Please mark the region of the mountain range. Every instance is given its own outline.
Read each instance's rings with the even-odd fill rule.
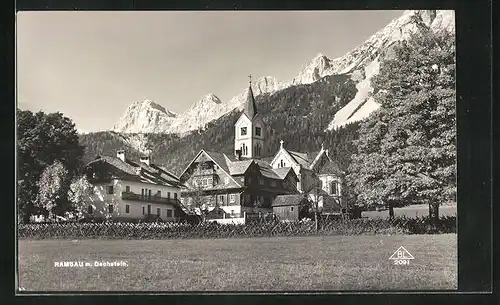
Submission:
[[[355,136],[357,123],[370,115],[379,105],[372,96],[373,90],[370,83],[371,78],[379,73],[379,64],[392,54],[392,46],[408,38],[411,33],[442,30],[455,31],[454,11],[405,11],[405,12],[351,51],[337,59],[331,59],[320,53],[304,66],[290,82],[281,82],[270,76],[262,77],[252,83],[252,88],[258,108],[269,131],[266,141],[264,154],[270,156],[278,149],[279,141],[284,139],[287,149],[313,153],[323,143],[333,151],[345,166],[353,148],[349,140]],[[202,148],[231,154],[234,136],[234,124],[241,112],[249,88],[245,88],[226,103],[213,94],[209,94],[193,104],[185,112],[178,114],[167,110],[159,104],[149,100],[136,102],[129,106],[122,117],[115,125],[112,131],[82,134],[79,139],[86,147],[85,161],[91,160],[98,154],[114,155],[116,149],[125,149],[132,158],[144,154],[150,154],[156,163],[161,164],[179,173],[197,152]]]
[[[418,31],[438,30],[445,29],[451,31],[455,30],[454,11],[424,10],[408,10],[373,35],[363,43],[339,58],[331,59],[322,53],[315,56],[290,82],[281,82],[271,76],[262,77],[252,83],[252,89],[255,95],[268,94],[293,86],[312,83],[328,75],[347,74],[356,82],[357,93],[353,100],[335,114],[331,121],[324,129],[331,130],[343,125],[364,119],[380,105],[371,97],[372,89],[370,85],[370,78],[378,74],[380,55],[390,50],[391,45],[399,41],[407,39],[411,33]],[[178,114],[166,109],[157,103],[149,100],[133,102],[126,110],[124,114],[113,127],[113,131],[125,133],[174,133],[182,136],[194,130],[202,129],[210,122],[226,114],[235,109],[241,109],[245,99],[247,87],[229,101],[223,101],[214,94],[210,93],[194,103],[185,112]]]

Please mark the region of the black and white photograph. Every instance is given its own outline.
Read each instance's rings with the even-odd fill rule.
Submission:
[[[357,291],[454,291],[458,290],[457,183],[457,119],[455,14],[454,10],[182,11],[74,11],[18,11],[15,18],[16,123],[16,288],[19,293],[110,292],[232,292]]]

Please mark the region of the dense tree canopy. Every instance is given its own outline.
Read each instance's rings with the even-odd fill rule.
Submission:
[[[359,132],[359,138],[355,143],[357,151],[352,158],[347,181],[356,194],[360,203],[371,205],[388,205],[390,208],[415,203],[428,203],[435,206],[442,202],[455,199],[456,185],[455,73],[455,41],[453,35],[445,31],[437,33],[431,31],[414,35],[406,42],[394,46],[394,55],[381,63],[380,73],[372,79],[376,99],[382,106],[362,123]]]
[[[81,166],[81,158],[84,152],[79,140],[74,124],[71,120],[60,113],[52,113],[48,114],[41,112],[34,113],[17,109],[17,186],[19,219],[27,223],[35,208],[35,203],[39,203],[40,198],[44,203],[41,208],[48,202],[45,195],[52,194],[50,190],[46,189],[40,195],[40,186],[46,187],[46,180],[41,182],[40,179],[49,166],[55,166],[54,170],[58,173],[66,172],[60,186],[64,189],[69,180],[78,173]],[[66,202],[66,196],[64,191],[57,201],[60,205]],[[45,172],[45,177],[54,176],[52,171]],[[63,209],[55,209],[59,214],[65,209],[59,206]],[[60,167],[57,162],[61,163],[63,170],[59,171]]]

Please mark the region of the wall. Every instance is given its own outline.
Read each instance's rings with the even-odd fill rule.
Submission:
[[[235,138],[234,146],[233,150],[240,149],[243,143],[244,143],[247,148],[247,154],[242,154],[242,156],[248,157],[252,155],[252,145],[253,125],[249,118],[246,115],[242,114],[239,120],[236,122],[234,130],[234,140]],[[247,131],[246,135],[241,135],[241,128],[246,126]]]
[[[298,209],[299,209],[297,205],[293,205],[291,206],[281,206],[273,207],[273,213],[277,216],[279,220],[290,220],[295,221],[293,220],[298,220]],[[293,211],[291,211],[292,206],[293,207]]]
[[[136,194],[141,194],[141,189],[151,189],[152,196],[160,189],[162,197],[167,197],[168,192],[172,193],[170,198],[174,199],[174,193],[177,193],[178,199],[180,199],[180,189],[168,186],[159,185],[132,181],[123,181],[115,179],[108,183],[101,183],[94,185],[94,193],[89,199],[87,203],[87,208],[89,204],[94,205],[94,217],[99,218],[105,218],[110,217],[116,219],[141,219],[145,217],[143,213],[142,208],[144,205],[145,215],[148,211],[148,205],[151,205],[151,214],[157,215],[157,208],[160,208],[160,216],[163,220],[170,221],[174,221],[174,206],[170,204],[156,203],[149,203],[145,201],[129,200],[122,200],[121,197],[122,192],[126,191],[126,186],[130,186],[130,191]],[[107,186],[113,185],[114,190],[114,194],[107,194]],[[111,203],[113,206],[113,213],[109,213],[108,207]],[[172,217],[167,217],[167,210],[172,210]],[[126,213],[126,205],[129,205],[129,213]],[[88,212],[86,207],[85,212]]]
[[[312,189],[316,184],[317,186],[318,179],[311,170],[303,168],[301,170],[301,177],[300,181],[301,187],[301,191],[306,190],[306,191]]]
[[[242,218],[235,218],[217,219],[207,219],[207,221],[212,222],[216,222],[220,224],[245,224],[245,217],[240,217]]]
[[[330,189],[332,180],[333,181],[337,181],[338,183],[338,193],[336,194],[331,194],[334,195],[342,196],[342,179],[339,177],[331,175],[320,175],[319,178],[322,182],[322,189],[328,193],[330,194]]]
[[[238,216],[241,212],[242,214],[242,210],[240,205],[232,205],[228,206],[220,206],[221,209],[224,210],[225,213],[230,214],[232,210],[234,212],[234,214],[238,214]]]

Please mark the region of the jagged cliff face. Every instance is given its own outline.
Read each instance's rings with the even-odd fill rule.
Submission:
[[[177,116],[177,114],[167,110],[162,106],[149,100],[139,101],[133,103],[126,109],[124,114],[118,121],[113,128],[114,131],[122,132],[137,133],[166,132]]]
[[[380,60],[387,56],[391,56],[392,47],[396,44],[408,39],[411,33],[419,31],[438,31],[443,30],[455,32],[455,24],[454,11],[418,10],[420,11],[407,11],[400,17],[394,20],[384,28],[373,35],[365,42],[350,52],[339,58],[332,60],[330,67],[325,69],[324,75],[349,73],[353,79],[359,84],[357,86],[358,92],[354,99],[337,113],[327,128],[329,130],[337,128],[346,124],[362,120],[368,116],[380,106],[371,96],[373,89],[370,84],[371,77],[378,74],[379,70]]]
[[[194,130],[203,129],[206,124],[237,108],[238,109],[243,108],[248,88],[243,88],[239,94],[235,96],[228,102],[221,101],[215,94],[211,93],[196,102],[187,110],[180,114],[176,114],[149,100],[139,102],[135,102],[127,108],[124,114],[115,125],[113,130],[117,132],[130,133],[175,133],[181,135]],[[272,93],[283,88],[283,85],[277,81],[274,77],[267,76],[260,78],[251,84],[255,96],[267,93]]]
[[[380,60],[386,56],[390,56],[392,45],[408,38],[411,33],[422,31],[455,30],[455,22],[454,11],[420,10],[404,11],[402,16],[394,20],[373,35],[365,42],[339,58],[331,59],[321,53],[316,56],[289,82],[279,82],[271,76],[262,77],[251,84],[255,96],[267,93],[273,93],[291,86],[316,82],[323,77],[336,74],[347,74],[357,83],[356,87],[358,92],[352,101],[335,114],[331,122],[325,129],[333,129],[346,124],[364,119],[380,106],[371,96],[372,90],[370,83],[370,79],[379,72]],[[239,93],[227,102],[223,102],[213,94],[208,95],[193,104],[188,110],[181,114],[176,114],[151,101],[137,102],[128,107],[121,119],[115,124],[114,131],[129,133],[176,133],[181,135],[194,130],[201,129],[208,123],[235,109],[242,109],[246,96],[247,88],[243,88]]]

